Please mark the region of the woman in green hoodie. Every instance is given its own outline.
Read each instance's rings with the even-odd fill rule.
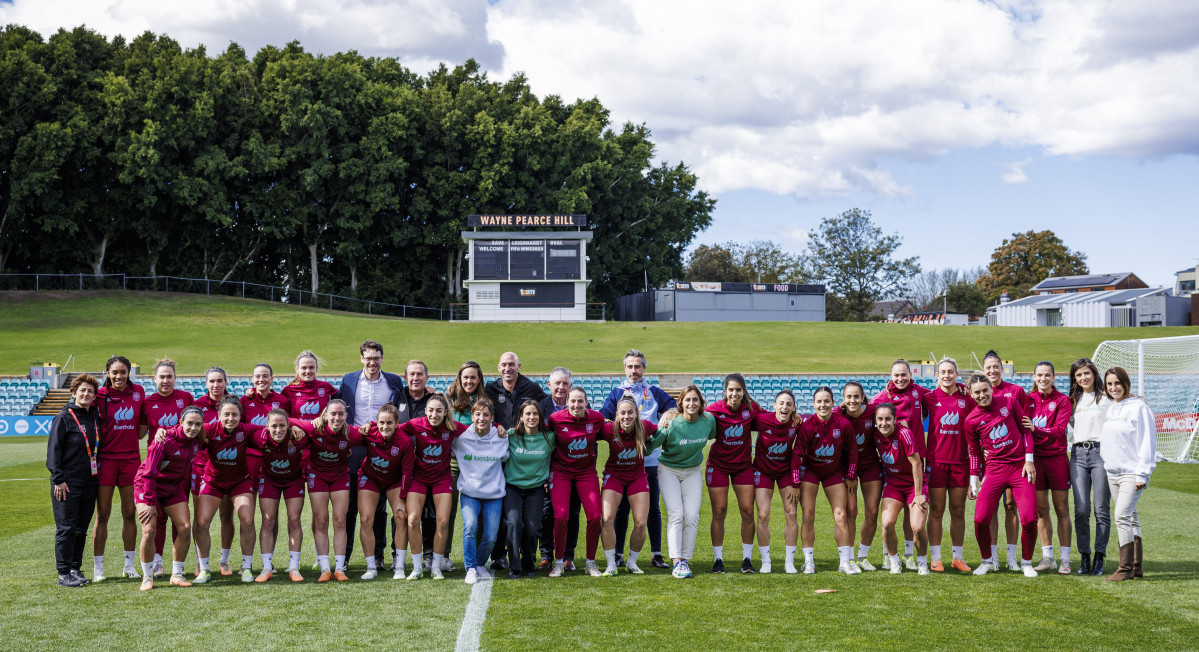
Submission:
[[[506,527],[510,566],[508,574],[509,579],[534,576],[537,565],[538,540],[542,525],[542,515],[545,496],[545,486],[548,481],[550,459],[555,443],[555,433],[546,426],[538,401],[527,400],[519,407],[516,427],[508,431],[509,457],[505,465],[506,491],[503,507]]]
[[[680,393],[678,410],[672,409],[662,415],[657,432],[650,441],[650,447],[661,447],[659,479],[660,492],[667,509],[667,536],[669,553],[674,563],[672,575],[681,579],[692,577],[689,562],[693,554],[704,487],[703,454],[708,442],[716,437],[716,422],[713,415],[705,411],[705,403],[702,392],[694,385],[689,385]]]

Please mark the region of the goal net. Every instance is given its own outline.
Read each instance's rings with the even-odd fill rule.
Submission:
[[[1128,372],[1132,382],[1132,392],[1145,398],[1156,417],[1158,459],[1179,462],[1199,462],[1199,339],[1199,335],[1136,340],[1104,341],[1097,348],[1092,359],[1101,373],[1111,367],[1120,366]]]

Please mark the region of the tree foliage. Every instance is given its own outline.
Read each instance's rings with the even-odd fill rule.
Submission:
[[[875,301],[905,294],[912,278],[920,272],[918,257],[896,258],[894,254],[901,245],[903,239],[897,234],[885,235],[873,222],[870,212],[855,208],[830,218],[824,218],[817,229],[809,231],[809,244],[804,259],[810,278],[824,280],[829,295],[827,314],[829,320],[866,321]]]
[[[949,285],[946,289],[945,299],[950,312],[965,313],[972,318],[978,318],[985,314],[988,304],[986,297],[976,283],[968,281],[961,281]]]
[[[1037,232],[1031,230],[1024,233],[1015,233],[994,250],[986,273],[978,279],[977,283],[989,303],[995,302],[1005,289],[1014,300],[1028,295],[1031,287],[1049,277],[1088,274],[1088,268],[1085,253],[1070,250],[1059,237],[1050,230]]]
[[[686,280],[693,281],[744,282],[763,283],[805,283],[801,257],[782,250],[779,244],[769,240],[757,240],[746,243],[729,242],[715,245],[700,245],[692,253],[687,265]]]
[[[418,76],[392,58],[369,58],[352,51],[325,56],[306,52],[299,43],[265,47],[251,57],[236,43],[212,58],[202,48],[185,49],[168,36],[145,33],[130,41],[106,38],[84,27],[59,31],[47,39],[21,26],[0,28],[0,261],[4,271],[145,273],[246,280],[418,305],[442,306],[460,295],[466,249],[460,237],[468,213],[585,213],[595,238],[589,247],[590,301],[611,302],[616,296],[683,275],[682,253],[710,222],[714,203],[685,164],[656,161],[650,132],[643,124],[614,125],[598,98],[565,102],[557,96],[536,97],[523,75],[492,82],[473,60]]]

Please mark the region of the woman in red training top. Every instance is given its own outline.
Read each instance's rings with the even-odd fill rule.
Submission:
[[[576,386],[568,394],[567,409],[550,415],[548,422],[555,435],[556,441],[550,467],[549,487],[554,515],[554,536],[555,558],[550,577],[560,577],[563,573],[569,505],[572,486],[577,492],[586,516],[586,572],[596,577],[603,575],[594,562],[601,526],[600,487],[596,473],[597,450],[596,442],[604,426],[604,418],[601,413],[587,408],[587,396],[585,390]]]
[[[603,425],[600,436],[609,446],[609,454],[603,471],[602,492],[602,522],[601,533],[607,565],[604,576],[615,576],[618,571],[616,560],[614,521],[622,498],[628,496],[634,527],[629,542],[629,555],[624,566],[632,574],[644,574],[636,563],[645,541],[647,521],[650,507],[648,478],[644,466],[644,457],[653,450],[647,441],[657,432],[657,426],[650,421],[641,419],[639,403],[626,396],[617,402],[614,421]]]
[[[305,350],[298,355],[295,362],[295,378],[280,392],[289,402],[288,412],[295,418],[312,420],[321,415],[336,392],[334,386],[327,382],[316,379],[319,368],[319,360],[311,350]]]
[[[389,403],[380,407],[375,421],[359,428],[368,450],[360,468],[357,490],[361,526],[359,530],[363,550],[375,550],[374,527],[375,509],[382,495],[392,507],[393,540],[395,547],[396,568],[393,579],[404,579],[404,558],[408,546],[406,500],[414,469],[414,451],[411,438],[407,436],[396,436],[399,414],[395,406]],[[372,556],[366,556],[367,571],[361,578],[367,580],[377,577],[376,559]]]
[[[890,380],[886,388],[874,397],[870,403],[876,406],[884,402],[890,402],[895,407],[897,424],[907,428],[923,442],[925,438],[923,423],[922,398],[929,390],[913,382],[910,365],[903,359],[898,359],[891,365]],[[903,555],[909,569],[916,570],[916,561],[913,556],[914,542],[913,534],[910,528],[910,518],[903,518],[903,527],[905,538]]]
[[[176,373],[174,360],[163,359],[156,362],[154,369],[154,379],[157,389],[155,393],[146,395],[143,404],[142,424],[147,427],[147,433],[180,425],[182,410],[193,404],[193,397],[189,392],[175,389]],[[160,576],[164,571],[162,557],[165,544],[167,520],[167,513],[163,510],[157,510],[157,521],[155,531],[154,577]],[[190,492],[191,469],[186,478],[186,490]],[[173,538],[177,538],[179,532],[175,531]],[[203,412],[199,415],[203,421]]]
[[[815,504],[818,487],[823,486],[834,515],[835,536],[840,558],[839,570],[849,575],[862,572],[851,563],[852,551],[852,538],[846,514],[847,491],[846,480],[856,480],[857,449],[855,441],[847,441],[852,435],[852,426],[846,418],[834,412],[834,397],[830,387],[820,387],[814,392],[813,405],[815,413],[801,424],[794,448],[792,463],[793,482],[800,486],[800,496],[803,518],[801,532],[805,560],[804,574],[815,573],[813,553],[815,534]]]
[[[791,464],[794,440],[802,419],[797,413],[794,396],[790,390],[784,389],[777,394],[774,404],[775,412],[759,412],[754,418],[753,429],[758,432],[753,463],[756,510],[757,514],[756,527],[761,563],[759,573],[771,573],[770,542],[770,513],[774,489],[777,484],[782,499],[785,519],[784,539],[786,548],[785,571],[792,574],[797,572],[793,562],[798,536],[797,502],[792,495],[796,490],[791,471]]]
[[[929,491],[930,497],[930,509],[927,524],[930,547],[930,571],[943,572],[941,549],[943,516],[947,505],[950,513],[950,530],[953,558],[951,568],[963,572],[972,570],[963,560],[965,525],[965,505],[969,485],[967,447],[965,441],[964,429],[966,417],[974,407],[973,400],[962,385],[958,384],[958,372],[956,361],[951,358],[943,358],[937,366],[938,386],[923,397],[923,412],[929,416],[926,446],[930,471]]]
[[[284,500],[288,519],[289,577],[293,582],[304,581],[298,569],[302,539],[302,527],[301,520],[306,482],[303,467],[303,454],[308,442],[301,429],[291,426],[287,412],[281,407],[271,409],[265,416],[266,426],[255,433],[250,451],[257,451],[263,466],[256,485],[261,516],[260,553],[263,564],[261,572],[254,580],[260,583],[269,581],[274,574],[273,555],[277,539],[279,501]]]
[[[114,492],[119,491],[121,500],[122,536],[124,547],[124,575],[129,578],[139,577],[136,567],[137,520],[135,514],[133,482],[141,460],[139,440],[145,436],[146,428],[141,425],[145,392],[142,387],[129,381],[131,363],[123,356],[113,356],[107,361],[104,385],[98,391],[95,404],[103,424],[102,445],[98,454],[98,494],[93,533],[94,567],[94,581],[98,582],[104,579],[103,561]]]
[[[268,420],[267,416],[272,410],[281,409],[290,416],[290,401],[281,394],[273,391],[273,369],[267,363],[259,363],[252,369],[252,386],[241,400],[243,408],[243,422],[258,428],[266,428]],[[255,447],[248,448],[247,464],[251,479],[256,488],[261,477],[263,460],[261,451]]]
[[[188,493],[192,459],[199,446],[206,444],[203,433],[203,414],[198,408],[189,407],[182,410],[182,424],[158,429],[164,437],[150,442],[146,458],[140,466],[135,478],[135,490],[138,518],[142,525],[141,558],[143,571],[141,591],[153,589],[154,566],[152,546],[159,528],[159,513],[169,516],[174,527],[173,562],[170,585],[188,587],[192,585],[184,578],[184,566],[191,538]]]
[[[925,522],[928,506],[924,467],[924,442],[907,428],[896,423],[896,408],[890,403],[884,402],[876,407],[874,439],[885,473],[885,485],[882,492],[881,512],[885,549],[891,574],[901,574],[903,567],[899,553],[895,525],[901,512],[907,508],[909,525],[913,532],[918,574],[929,575],[926,556],[928,539],[925,530]]]
[[[1072,412],[1070,399],[1054,387],[1055,368],[1050,361],[1040,361],[1034,371],[1035,390],[1027,395],[1022,425],[1032,432],[1034,443],[1034,462],[1037,472],[1036,492],[1039,517],[1038,527],[1042,548],[1042,560],[1034,569],[1040,571],[1057,569],[1059,574],[1068,575],[1071,571],[1069,559],[1072,539],[1069,505],[1070,485],[1070,467],[1067,455],[1067,432]],[[1060,568],[1054,561],[1052,543],[1053,528],[1049,513],[1051,492],[1054,512],[1056,516],[1061,559]]]
[[[723,546],[729,487],[731,483],[737,501],[741,519],[742,562],[741,573],[754,573],[751,560],[755,530],[754,507],[754,472],[751,459],[753,421],[762,408],[748,396],[744,377],[737,372],[725,377],[723,385],[724,399],[708,405],[706,411],[714,415],[717,425],[717,437],[708,454],[705,477],[712,510],[711,536],[715,558],[712,573],[724,573]]]
[[[441,394],[433,394],[427,399],[424,417],[416,418],[398,426],[398,435],[410,438],[414,449],[412,480],[407,492],[406,507],[408,518],[408,541],[411,542],[414,567],[407,580],[419,580],[425,572],[420,559],[423,549],[423,540],[421,532],[421,516],[427,496],[433,500],[436,517],[436,529],[433,540],[433,558],[430,569],[433,580],[443,579],[442,565],[446,542],[449,536],[448,527],[452,503],[452,476],[450,462],[453,440],[472,426],[459,423],[450,418],[448,400]]]
[[[858,381],[849,381],[843,387],[841,404],[835,411],[850,422],[858,456],[857,479],[846,483],[847,491],[847,518],[850,530],[851,542],[855,532],[858,513],[857,489],[860,484],[863,498],[864,514],[858,553],[854,562],[859,569],[867,571],[877,570],[867,559],[878,525],[879,509],[883,487],[883,470],[874,440],[874,422],[875,406],[867,404],[864,389]]]
[[[230,397],[223,400],[219,407],[217,422],[205,426],[206,449],[208,458],[200,488],[199,502],[196,514],[196,528],[195,537],[198,550],[200,571],[194,583],[206,583],[210,580],[209,563],[210,538],[209,527],[224,498],[230,497],[240,522],[239,531],[242,555],[242,582],[251,582],[255,579],[251,572],[252,554],[255,540],[254,495],[246,464],[246,452],[251,436],[241,424],[242,410],[237,398]]]
[[[983,359],[983,373],[991,384],[993,397],[1009,400],[1017,404],[1022,408],[1026,405],[1026,393],[1022,387],[1006,381],[1002,378],[1003,368],[1000,356],[993,350],[988,350]],[[1005,510],[1005,524],[1008,564],[1010,571],[1021,571],[1017,553],[1020,526],[1012,491],[1008,490],[1004,494],[1002,504]],[[991,559],[997,567],[998,505],[991,521]],[[983,470],[985,475],[985,464]]]
[[[206,427],[219,421],[219,407],[226,399],[233,398],[227,391],[227,374],[221,367],[212,367],[205,373],[206,393],[193,403],[203,411]],[[219,508],[221,553],[219,568],[220,575],[232,575],[232,569],[229,561],[234,533],[232,498],[224,497]],[[201,447],[193,461],[193,471],[191,485],[194,515],[199,513],[199,495],[205,469],[209,461],[207,450]],[[197,559],[200,552],[197,547]],[[197,575],[201,572],[197,566]]]
[[[319,417],[311,421],[293,418],[291,424],[300,427],[308,436],[308,489],[312,511],[312,526],[317,553],[318,566],[321,572],[317,583],[324,583],[332,580],[349,581],[345,572],[345,552],[347,539],[346,518],[349,503],[350,477],[348,465],[352,446],[363,445],[358,431],[347,424],[347,412],[345,403],[339,399],[331,399]],[[330,517],[333,521],[335,565],[331,572],[329,562],[329,539],[328,532]]]
[[[968,385],[976,405],[966,420],[966,432],[969,449],[970,481],[970,498],[977,498],[975,517],[976,538],[982,555],[988,555],[987,544],[992,539],[989,522],[1005,489],[1012,489],[1021,524],[1022,569],[1026,577],[1036,577],[1037,573],[1032,566],[1031,558],[1036,536],[1036,503],[1035,490],[1036,474],[1032,434],[1022,424],[1024,415],[1022,406],[1007,399],[993,397],[991,384],[985,376],[975,374]],[[993,561],[985,559],[973,573],[979,576],[998,568]],[[984,453],[986,457],[986,476],[980,487],[979,473]]]

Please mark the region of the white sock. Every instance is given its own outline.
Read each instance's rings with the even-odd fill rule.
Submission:
[[[298,570],[301,552],[297,551],[289,551],[289,566],[288,570]]]
[[[1032,563],[1031,559],[1029,560],[1021,560],[1021,566],[1024,567],[1031,567]]]
[[[1054,559],[1054,549],[1052,545],[1047,546],[1042,546],[1042,557],[1050,560]]]
[[[723,560],[723,546],[713,546],[715,560]]]
[[[273,553],[261,553],[260,555],[262,562],[262,566],[264,571],[273,571]]]
[[[401,570],[405,568],[405,562],[406,558],[407,550],[396,550],[396,567]]]
[[[953,560],[963,560],[963,546],[952,546]]]
[[[852,556],[852,545],[848,546],[838,546],[838,551],[841,564],[847,564],[851,560]]]
[[[917,558],[917,563],[920,564],[925,564],[927,563],[927,559],[926,555],[918,555]]]
[[[209,572],[209,558],[205,557],[205,558],[198,558],[198,564],[202,573]]]
[[[156,565],[159,565],[163,563],[163,559],[161,554],[155,554],[153,560]]]
[[[433,553],[432,558],[432,568],[435,569],[440,570],[443,562],[444,556],[443,554]]]
[[[372,570],[376,570],[376,558],[372,555],[368,555],[366,558],[366,566],[368,571]]]
[[[241,567],[243,570],[252,568],[252,555],[242,555],[242,563]]]
[[[760,559],[763,561],[770,560],[770,546],[759,546]]]
[[[1063,562],[1067,562],[1069,559],[1071,550],[1071,546],[1060,546],[1060,557]]]
[[[224,565],[229,563],[231,553],[231,549],[222,548],[221,551],[220,564]]]
[[[616,565],[615,556],[615,549],[605,549],[603,553],[609,567],[613,567]]]
[[[814,563],[813,554],[813,548],[804,547],[803,550],[803,554],[805,563]]]
[[[335,561],[336,565],[335,569],[340,571],[344,571],[346,564],[345,559],[345,555],[335,555]]]
[[[564,564],[564,559],[555,559],[555,565],[560,566]]]
[[[94,556],[94,569],[98,572],[95,574],[102,574],[104,557],[102,554],[98,556]]]
[[[931,558],[935,561],[941,561],[941,546],[939,545],[929,546]]]
[[[633,551],[628,551],[627,564],[631,564],[635,565],[636,561],[640,555],[640,551]]]
[[[136,551],[124,551],[125,563],[126,567],[133,567],[135,563],[136,555]]]
[[[149,562],[142,562],[141,565],[143,572],[143,578],[152,578],[153,574],[154,562],[153,561]]]
[[[793,565],[796,550],[796,546],[790,545],[785,546],[786,554],[786,563]]]
[[[183,575],[185,567],[185,562],[181,561],[173,561],[172,564],[172,573],[176,575]]]
[[[328,555],[318,555],[317,560],[322,573],[330,571]]]
[[[990,558],[993,562],[997,562],[997,558],[998,546],[993,544],[990,548],[991,551]]]
[[[904,556],[909,556],[913,554],[914,548],[914,541],[910,540],[905,540],[904,545]]]
[[[743,559],[752,558],[753,543],[748,544],[743,543]]]
[[[867,559],[871,546],[862,544],[859,543],[857,559]]]
[[[900,565],[900,556],[897,554],[893,555],[888,555],[888,558],[891,565]]]
[[[1008,561],[1011,565],[1017,563],[1017,544],[1007,544],[1007,553]]]

